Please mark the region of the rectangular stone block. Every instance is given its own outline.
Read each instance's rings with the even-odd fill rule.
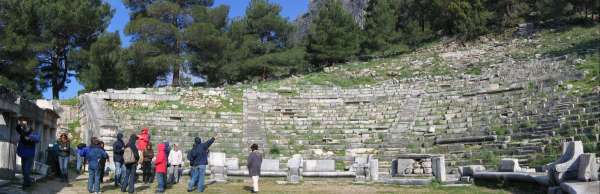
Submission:
[[[598,180],[598,164],[596,161],[596,157],[594,153],[584,153],[586,154],[581,154],[579,157],[579,167],[577,177],[578,175],[578,180],[583,181],[594,181]]]
[[[208,160],[209,160],[209,165],[216,166],[223,166],[224,168],[226,161],[226,154],[221,152],[210,152]]]
[[[237,158],[226,158],[226,161],[225,166],[226,166],[228,170],[238,170],[240,169],[239,164],[239,159]]]
[[[335,172],[335,161],[333,160],[305,160],[304,163],[303,168],[305,172]]]
[[[279,166],[279,160],[275,159],[263,159],[261,166],[261,171],[275,172],[280,171]]]
[[[401,174],[406,174],[406,169],[412,169],[412,167],[415,162],[415,160],[411,159],[397,159],[397,172]]]
[[[433,157],[432,160],[432,172],[436,179],[440,182],[445,182],[446,180],[445,160],[446,159],[442,156],[438,156],[440,157]]]

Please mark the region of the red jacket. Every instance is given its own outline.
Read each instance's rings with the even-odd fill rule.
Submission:
[[[165,144],[162,143],[157,145],[157,155],[155,161],[155,172],[157,173],[161,173],[166,174],[167,170],[167,161],[166,148]]]
[[[143,128],[141,133],[138,136],[138,140],[136,142],[136,147],[137,147],[139,151],[140,149],[141,151],[145,150],[147,145],[148,145],[150,137],[149,138],[148,128]]]

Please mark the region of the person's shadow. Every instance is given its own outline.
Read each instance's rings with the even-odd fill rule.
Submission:
[[[250,186],[244,186],[243,189],[247,191],[252,192],[253,190],[254,189]]]

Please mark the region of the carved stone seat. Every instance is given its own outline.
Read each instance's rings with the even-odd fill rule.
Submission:
[[[556,161],[552,163],[548,164],[548,175],[550,179],[550,183],[553,185],[558,185],[562,182],[569,180],[573,180],[577,179],[578,168],[579,164],[579,157],[583,152],[583,146],[581,141],[572,141],[563,143],[563,150],[561,158]]]

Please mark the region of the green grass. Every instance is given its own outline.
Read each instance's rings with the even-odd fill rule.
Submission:
[[[80,103],[79,98],[76,97],[74,98],[63,100],[61,100],[59,101],[61,105],[72,106],[76,106]]]

